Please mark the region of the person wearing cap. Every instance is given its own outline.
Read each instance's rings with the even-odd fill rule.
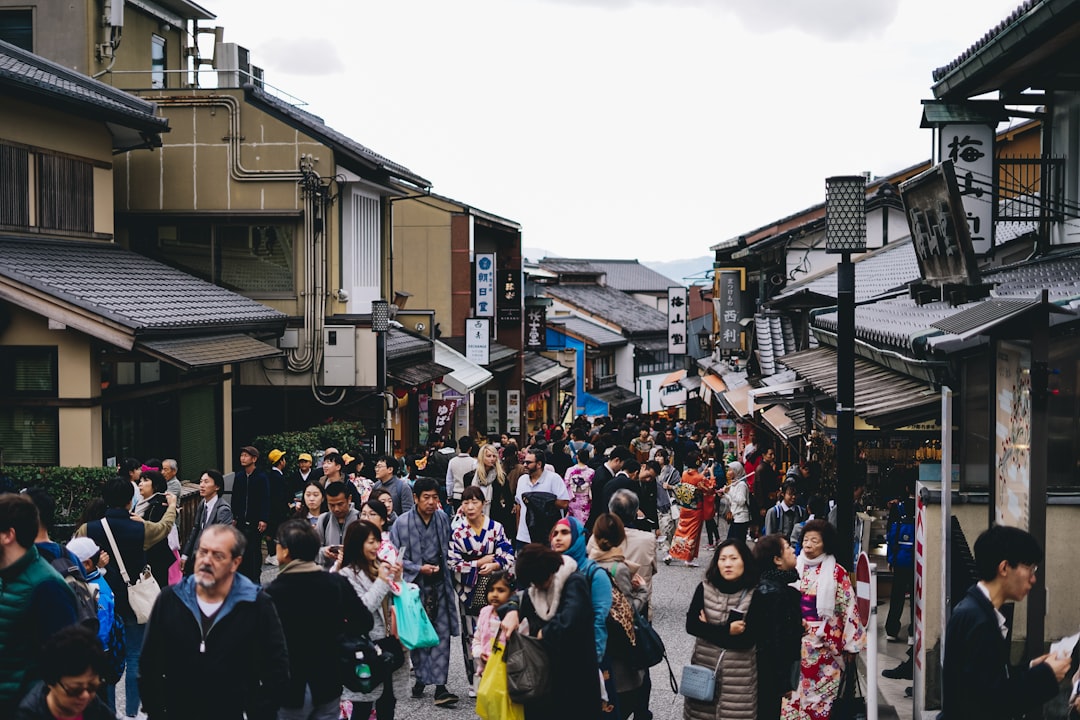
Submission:
[[[307,452],[297,455],[297,469],[293,470],[287,477],[287,499],[291,502],[300,499],[304,488],[311,482],[322,484],[322,468],[313,467],[313,456]]]
[[[114,626],[117,622],[115,615],[115,597],[113,591],[106,581],[100,569],[102,550],[91,537],[75,537],[68,542],[66,548],[79,562],[89,584],[97,588],[98,620],[99,624],[98,637],[103,647],[110,656],[113,651],[111,640]],[[114,707],[114,690],[110,686],[108,702],[110,708]],[[124,630],[121,626],[120,630],[121,636]]]
[[[240,573],[257,585],[261,582],[262,548],[262,535],[268,529],[270,516],[270,504],[269,481],[266,475],[255,467],[261,453],[253,446],[245,446],[240,448],[239,456],[240,470],[235,473],[234,483],[231,497],[235,526],[244,535],[246,542],[243,561],[240,567]]]
[[[289,503],[291,499],[287,491],[284,469],[286,462],[286,452],[276,448],[270,451],[267,456],[271,467],[268,472],[268,485],[270,509],[267,529],[264,537],[267,550],[266,565],[278,565],[276,554],[276,534],[278,526],[288,517],[290,508]]]

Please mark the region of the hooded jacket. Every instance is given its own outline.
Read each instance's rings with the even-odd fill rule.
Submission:
[[[143,705],[150,720],[200,718],[206,720],[242,720],[246,711],[248,720],[268,720],[275,717],[287,688],[289,669],[283,630],[271,598],[244,576],[235,573],[231,590],[207,630],[203,629],[193,575],[162,591],[149,618],[139,668],[139,687]]]

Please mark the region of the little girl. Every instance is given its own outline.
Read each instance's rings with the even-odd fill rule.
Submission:
[[[471,650],[475,663],[477,684],[492,650],[493,642],[499,633],[501,621],[497,613],[498,608],[509,600],[513,591],[508,575],[502,571],[496,571],[491,574],[487,593],[488,605],[482,608],[478,617]]]

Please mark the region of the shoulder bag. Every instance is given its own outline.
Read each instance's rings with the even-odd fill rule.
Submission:
[[[123,559],[110,528],[107,519],[102,518],[101,523],[108,540],[122,578],[127,588],[129,604],[136,617],[137,624],[143,624],[147,623],[155,602],[160,592],[160,587],[154,578],[148,564],[143,568],[133,585]]]
[[[714,702],[720,666],[725,652],[721,649],[716,665],[713,669],[693,664],[685,665],[682,669],[682,675],[678,693],[689,699],[701,702]]]
[[[504,653],[507,676],[507,689],[512,701],[523,704],[546,697],[550,688],[550,678],[549,659],[541,640],[525,635],[520,632],[514,632],[508,637]]]

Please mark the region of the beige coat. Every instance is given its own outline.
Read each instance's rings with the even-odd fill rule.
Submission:
[[[683,720],[756,720],[757,710],[757,666],[755,649],[735,650],[723,648],[697,637],[691,660],[692,664],[715,669],[719,663],[717,695],[713,703],[705,703],[685,699]],[[703,582],[706,620],[710,623],[726,622],[730,609],[748,613],[753,592],[732,594],[723,593],[708,582]]]

